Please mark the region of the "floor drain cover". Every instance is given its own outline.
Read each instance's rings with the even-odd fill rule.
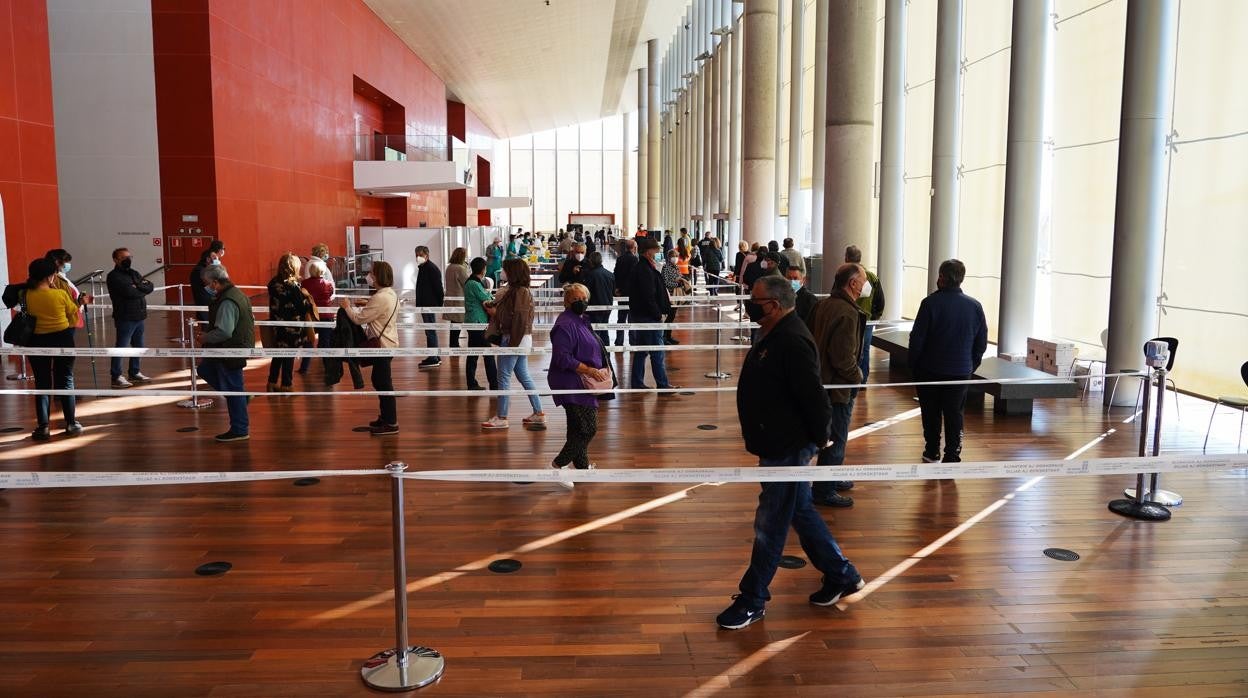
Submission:
[[[320,482],[319,478],[311,477],[307,477],[305,478],[301,478],[294,480],[293,485],[302,487],[314,485],[318,484]]]
[[[1080,559],[1080,555],[1070,550],[1058,548],[1050,548],[1043,551],[1046,556],[1055,560],[1071,562],[1076,561]]]
[[[194,426],[188,426],[186,427],[182,427],[175,430],[179,433],[188,433],[195,432],[199,430],[199,428]]]
[[[696,393],[692,391],[682,391],[676,394],[684,396],[692,396],[696,395]]]
[[[493,561],[489,564],[488,569],[493,572],[501,574],[505,574],[514,572],[520,569],[522,565],[520,561],[512,559],[501,559]]]
[[[24,431],[24,427],[18,427],[7,427],[0,429],[0,433],[14,433]]]
[[[799,569],[805,567],[807,563],[805,560],[799,557],[787,555],[782,557],[779,563],[779,566],[786,569]]]
[[[223,574],[229,571],[232,567],[232,563],[222,561],[207,563],[196,568],[195,573],[200,576],[211,576]]]
[[[710,431],[711,430],[716,430],[718,427],[712,424],[700,424],[702,425],[697,425],[697,429]]]

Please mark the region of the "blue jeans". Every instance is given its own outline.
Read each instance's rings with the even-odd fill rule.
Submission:
[[[865,328],[861,358],[859,366],[862,374],[862,383],[866,383],[869,372],[870,356],[870,351],[874,326],[868,324]]]
[[[116,331],[116,340],[114,346],[120,348],[142,348],[144,344],[144,320],[131,321],[113,319]],[[112,357],[111,361],[110,372],[112,379],[118,379],[122,374],[123,357]],[[130,376],[134,376],[140,372],[140,357],[129,357],[128,371]]]
[[[842,404],[832,402],[832,416],[830,426],[830,445],[820,450],[817,465],[839,466],[843,464],[847,444],[849,428],[856,398],[851,394],[850,402]],[[812,484],[812,496],[819,498],[832,494],[834,490],[831,485],[831,481],[819,481]]]
[[[801,546],[815,568],[823,573],[825,583],[831,584],[856,582],[861,576],[852,563],[845,557],[820,514],[813,508],[810,484],[806,482],[762,483],[754,525],[755,536],[750,564],[739,585],[742,601],[761,609],[770,598],[768,587],[775,574],[782,556],[790,525],[797,532]],[[777,458],[760,458],[759,466],[799,466],[807,464],[819,448],[814,444],[809,444],[798,452]]]
[[[528,360],[526,355],[502,355],[497,357],[498,375],[498,389],[504,391],[509,390],[512,372],[526,390],[537,390],[528,372]],[[497,416],[506,418],[508,414],[510,395],[500,395],[498,399]],[[542,412],[540,398],[534,394],[530,394],[528,398],[534,412]]]
[[[426,329],[425,331],[425,335],[427,342],[427,347],[432,348],[439,348],[439,342],[436,330]],[[437,317],[431,313],[421,313],[422,321],[425,323],[433,323],[437,322]]]
[[[239,392],[244,390],[243,370],[227,368],[221,360],[205,359],[198,366],[198,374],[216,391]],[[249,434],[249,420],[246,396],[230,396],[225,398],[229,414],[230,432],[237,434]]]
[[[73,390],[75,386],[73,371],[75,356],[41,356],[31,355],[29,361],[37,389],[48,390],[52,389]],[[70,328],[56,332],[35,335],[32,346],[70,348],[74,347],[74,329]],[[35,402],[37,425],[41,427],[49,426],[50,416],[51,395],[35,395]],[[67,427],[76,421],[76,395],[57,396]]]
[[[630,388],[645,388],[645,362],[649,355],[657,387],[662,388],[671,387],[665,368],[665,351],[639,351],[633,353]],[[631,341],[633,345],[644,346],[663,346],[663,330],[632,330]]]

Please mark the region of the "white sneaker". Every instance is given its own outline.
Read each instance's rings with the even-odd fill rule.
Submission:
[[[133,386],[133,384],[123,376],[118,376],[112,380],[112,387],[120,389],[121,388],[129,388]]]
[[[546,422],[546,415],[543,413],[533,413],[530,416],[523,418],[522,422],[526,425],[544,425]]]
[[[574,488],[575,482],[559,480],[556,484],[566,489],[570,490]],[[559,466],[552,462],[551,467],[557,470],[563,470],[568,469],[571,465]]]
[[[150,382],[151,378],[139,372],[134,374],[129,377],[130,382],[135,383],[143,383]]]
[[[510,427],[507,418],[495,416],[481,424],[482,429],[491,430],[506,429]]]

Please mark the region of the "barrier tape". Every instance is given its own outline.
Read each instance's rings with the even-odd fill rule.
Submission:
[[[100,397],[188,397],[194,395],[216,397],[329,397],[347,394],[354,396],[433,397],[494,397],[504,395],[515,397],[527,396],[582,395],[588,392],[584,389],[553,389],[475,390],[459,389],[437,390],[400,390],[380,391],[360,389],[346,393],[339,391],[296,391],[276,393],[240,391],[199,390],[194,394],[189,389],[153,389],[145,388],[80,390],[27,388],[23,389],[0,389],[0,395],[17,395],[21,396],[44,395],[55,396],[66,395]],[[1029,382],[1044,383],[1069,379],[1056,378],[1048,380],[1026,379],[973,379],[958,381],[823,385],[824,389],[881,388],[927,386],[970,385]],[[721,393],[736,392],[737,385],[721,386],[654,388],[631,388],[619,387],[609,391],[614,394],[691,393]],[[1108,377],[1133,377],[1140,378],[1140,374],[1112,374]],[[298,350],[281,350],[293,353]]]
[[[464,356],[551,354],[549,345],[529,347],[403,347],[389,348],[337,347],[315,348],[233,348],[169,347],[145,348],[110,347],[6,347],[0,349],[0,355],[115,357],[186,358],[236,358],[255,359],[300,357],[321,358]],[[732,350],[747,350],[750,346],[742,344],[707,345],[649,345],[609,346],[605,348],[609,353]]]
[[[457,470],[404,472],[397,477],[422,480],[479,482],[562,482],[651,484],[674,483],[745,483],[811,481],[896,481],[940,479],[986,479],[1041,476],[1116,475],[1147,473],[1205,472],[1248,467],[1248,455],[1179,455],[1158,457],[1129,457],[1077,460],[1033,460],[949,463],[877,464],[827,466],[771,466],[684,468],[608,469],[578,470],[573,468]]]
[[[1128,457],[1076,460],[1038,460],[911,464],[874,464],[827,466],[768,466],[689,468],[605,469],[584,470],[543,468],[539,469],[429,470],[394,473],[385,469],[242,472],[70,472],[24,471],[0,472],[0,488],[17,489],[205,484],[351,476],[388,476],[427,481],[530,483],[537,482],[621,483],[634,484],[707,483],[726,484],[846,480],[857,481],[905,481],[939,479],[987,479],[1089,475],[1102,476],[1148,473],[1207,473],[1221,470],[1248,468],[1248,455],[1180,455],[1156,457]]]
[[[204,484],[228,482],[243,482],[314,477],[354,476],[365,475],[389,475],[390,471],[383,469],[366,469],[362,470],[319,470],[240,472],[77,472],[31,471],[0,472],[0,488],[20,489],[72,487],[93,487],[153,485]]]

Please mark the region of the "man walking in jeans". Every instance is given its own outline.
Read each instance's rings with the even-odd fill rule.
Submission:
[[[653,324],[661,323],[666,315],[672,311],[672,304],[660,270],[662,255],[659,244],[650,238],[644,238],[637,243],[641,258],[631,273],[630,283],[629,308],[631,322]],[[661,350],[634,351],[629,387],[637,389],[645,388],[645,360],[649,356],[657,387],[665,389],[678,387],[669,382],[665,367],[665,353]],[[660,346],[664,344],[662,330],[633,330],[631,336],[633,346]]]
[[[803,322],[794,314],[795,295],[787,279],[773,274],[759,279],[751,290],[751,299],[745,305],[752,320],[761,326],[759,339],[746,356],[740,376],[736,403],[747,451],[759,457],[759,466],[806,466],[827,439],[831,411],[828,397],[821,384],[818,354],[813,339]],[[741,629],[763,618],[769,596],[768,587],[777,570],[790,525],[797,531],[802,546],[813,566],[823,574],[822,587],[808,598],[813,605],[830,606],[864,586],[858,570],[843,554],[819,513],[812,507],[810,482],[767,482],[762,484],[754,525],[755,538],[750,563],[731,606],[717,616],[716,623],[724,629]]]
[[[910,336],[909,351],[910,373],[918,381],[955,381],[968,379],[979,366],[987,345],[986,319],[980,302],[962,292],[960,287],[966,272],[965,265],[957,259],[949,259],[939,266],[938,289],[921,302]],[[960,462],[963,426],[963,411],[968,390],[967,384],[948,386],[921,386],[917,388],[925,442],[923,462],[936,462],[940,457],[942,419],[945,433],[945,446],[943,462]]]
[[[132,268],[132,257],[128,248],[118,248],[111,254],[116,267],[107,274],[106,283],[113,308],[113,317],[116,334],[115,346],[121,348],[144,348],[144,326],[147,315],[146,298],[153,290],[153,285]],[[113,356],[110,367],[111,381],[113,388],[128,388],[134,384],[151,380],[140,371],[140,360],[137,356],[129,358],[128,379],[122,374],[123,360],[121,356]]]

